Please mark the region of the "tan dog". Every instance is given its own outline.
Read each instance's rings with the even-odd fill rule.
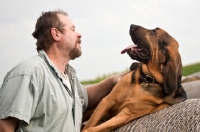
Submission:
[[[83,132],[107,132],[128,123],[130,121],[140,117],[157,111],[179,102],[186,100],[186,94],[181,84],[182,73],[182,67],[181,58],[178,49],[179,46],[177,41],[166,32],[159,28],[153,30],[149,30],[137,25],[131,25],[130,30],[130,35],[133,42],[137,45],[128,47],[121,52],[123,53],[127,52],[130,57],[135,60],[136,60],[142,63],[135,63],[131,66],[131,70],[135,70],[126,75],[118,82],[109,95],[102,99],[84,128],[83,127]],[[102,119],[106,120],[104,123],[99,124]]]

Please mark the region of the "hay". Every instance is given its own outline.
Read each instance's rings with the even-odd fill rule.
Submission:
[[[196,80],[196,81],[189,82],[182,84],[184,89],[185,90],[187,94],[187,98],[189,99],[200,98],[200,80]]]
[[[152,114],[150,114],[135,120],[111,132],[200,132],[200,99],[189,99],[185,101],[174,105],[164,109]]]

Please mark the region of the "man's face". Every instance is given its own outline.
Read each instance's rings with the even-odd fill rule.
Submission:
[[[71,20],[66,16],[64,15],[58,14],[58,16],[60,20],[64,25],[63,30],[64,28],[64,32],[62,34],[62,38],[60,42],[61,42],[60,45],[61,50],[64,50],[65,53],[70,53],[68,54],[67,54],[70,58],[72,60],[80,56],[82,53],[80,43],[81,45],[81,34],[79,34],[79,33],[75,31],[75,27]]]

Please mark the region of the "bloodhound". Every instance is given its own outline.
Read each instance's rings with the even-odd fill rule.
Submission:
[[[129,122],[144,115],[152,113],[165,108],[169,106],[180,102],[186,100],[186,94],[181,84],[182,72],[182,64],[180,55],[178,51],[179,45],[177,41],[165,31],[160,28],[149,30],[137,25],[131,25],[129,32],[132,40],[135,44],[128,47],[121,52],[126,53],[134,60],[140,61],[136,63],[133,63],[130,68],[132,71],[127,74],[117,83],[113,89],[99,104],[83,129],[83,132],[108,132]],[[103,123],[99,124],[102,119],[105,121]]]

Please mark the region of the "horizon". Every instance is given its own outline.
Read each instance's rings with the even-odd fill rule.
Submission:
[[[32,36],[37,18],[41,15],[41,12],[50,10],[61,9],[67,12],[69,16],[72,20],[76,27],[76,31],[82,34],[82,41],[81,46],[83,53],[81,57],[71,61],[70,64],[76,69],[79,80],[87,80],[107,73],[118,72],[122,71],[130,66],[133,61],[125,54],[120,53],[124,48],[133,43],[129,35],[129,28],[131,24],[135,24],[140,25],[148,29],[152,29],[159,27],[166,31],[178,41],[179,45],[179,51],[181,55],[183,66],[195,63],[200,61],[200,54],[199,49],[200,39],[199,35],[200,25],[200,15],[198,15],[200,1],[196,0],[192,1],[186,0],[178,1],[168,0],[170,1],[148,0],[144,2],[138,0],[116,1],[112,0],[108,1],[104,0],[98,1],[92,1],[88,0],[82,1],[68,1],[62,0],[54,1],[42,0],[28,1],[22,0],[16,1],[8,0],[6,1],[0,1],[0,11],[1,16],[0,27],[3,32],[0,32],[1,54],[0,61],[1,63],[0,76],[1,85],[4,77],[9,70],[20,62],[37,54],[35,43],[37,42]]]

